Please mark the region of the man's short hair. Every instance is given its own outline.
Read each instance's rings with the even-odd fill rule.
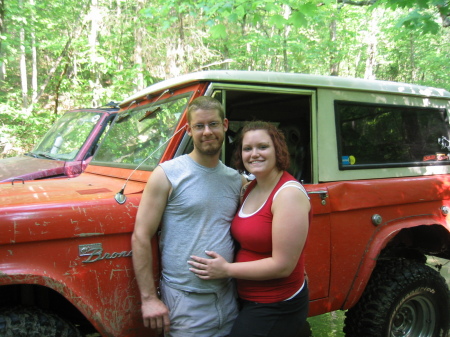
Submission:
[[[225,116],[224,110],[221,103],[216,99],[212,97],[208,96],[200,96],[195,99],[190,103],[188,108],[187,115],[188,123],[190,123],[192,118],[191,116],[192,112],[199,110],[215,110],[218,112],[219,116],[222,121],[224,120]]]

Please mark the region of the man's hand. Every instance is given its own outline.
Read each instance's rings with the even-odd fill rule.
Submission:
[[[170,329],[169,311],[165,304],[159,299],[155,297],[155,299],[143,301],[142,305],[143,321],[145,327],[149,327],[158,331],[159,334],[163,330],[165,334],[168,333]]]

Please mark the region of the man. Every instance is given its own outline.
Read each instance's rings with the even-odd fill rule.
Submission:
[[[194,148],[192,152],[161,164],[155,169],[146,185],[138,211],[132,240],[133,262],[142,302],[142,312],[145,326],[164,331],[167,336],[194,336],[199,337],[226,336],[230,330],[238,311],[234,286],[230,279],[211,281],[202,280],[189,271],[188,261],[191,255],[200,255],[206,257],[205,251],[213,249],[225,257],[230,263],[233,259],[234,246],[229,230],[230,224],[238,206],[240,189],[245,181],[237,172],[225,166],[219,159],[221,148],[229,124],[220,102],[213,98],[203,96],[192,101],[188,108],[187,134],[193,138]],[[151,239],[161,223],[160,243],[162,274],[161,286],[162,302],[158,297],[153,280]]]

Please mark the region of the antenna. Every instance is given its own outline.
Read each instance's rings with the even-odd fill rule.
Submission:
[[[128,182],[131,177],[139,167],[158,151],[163,146],[166,144],[174,137],[184,129],[186,128],[186,125],[184,125],[168,139],[162,144],[154,151],[141,162],[130,174],[126,180],[122,188],[114,197],[114,199],[120,204],[124,204],[128,198],[124,195],[124,191]]]

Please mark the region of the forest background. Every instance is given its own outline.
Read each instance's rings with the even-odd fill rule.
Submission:
[[[27,153],[65,110],[103,106],[111,101],[120,102],[132,94],[158,81],[191,72],[212,69],[254,70],[292,72],[405,82],[450,89],[450,17],[448,0],[222,0],[0,0],[0,158]]]

